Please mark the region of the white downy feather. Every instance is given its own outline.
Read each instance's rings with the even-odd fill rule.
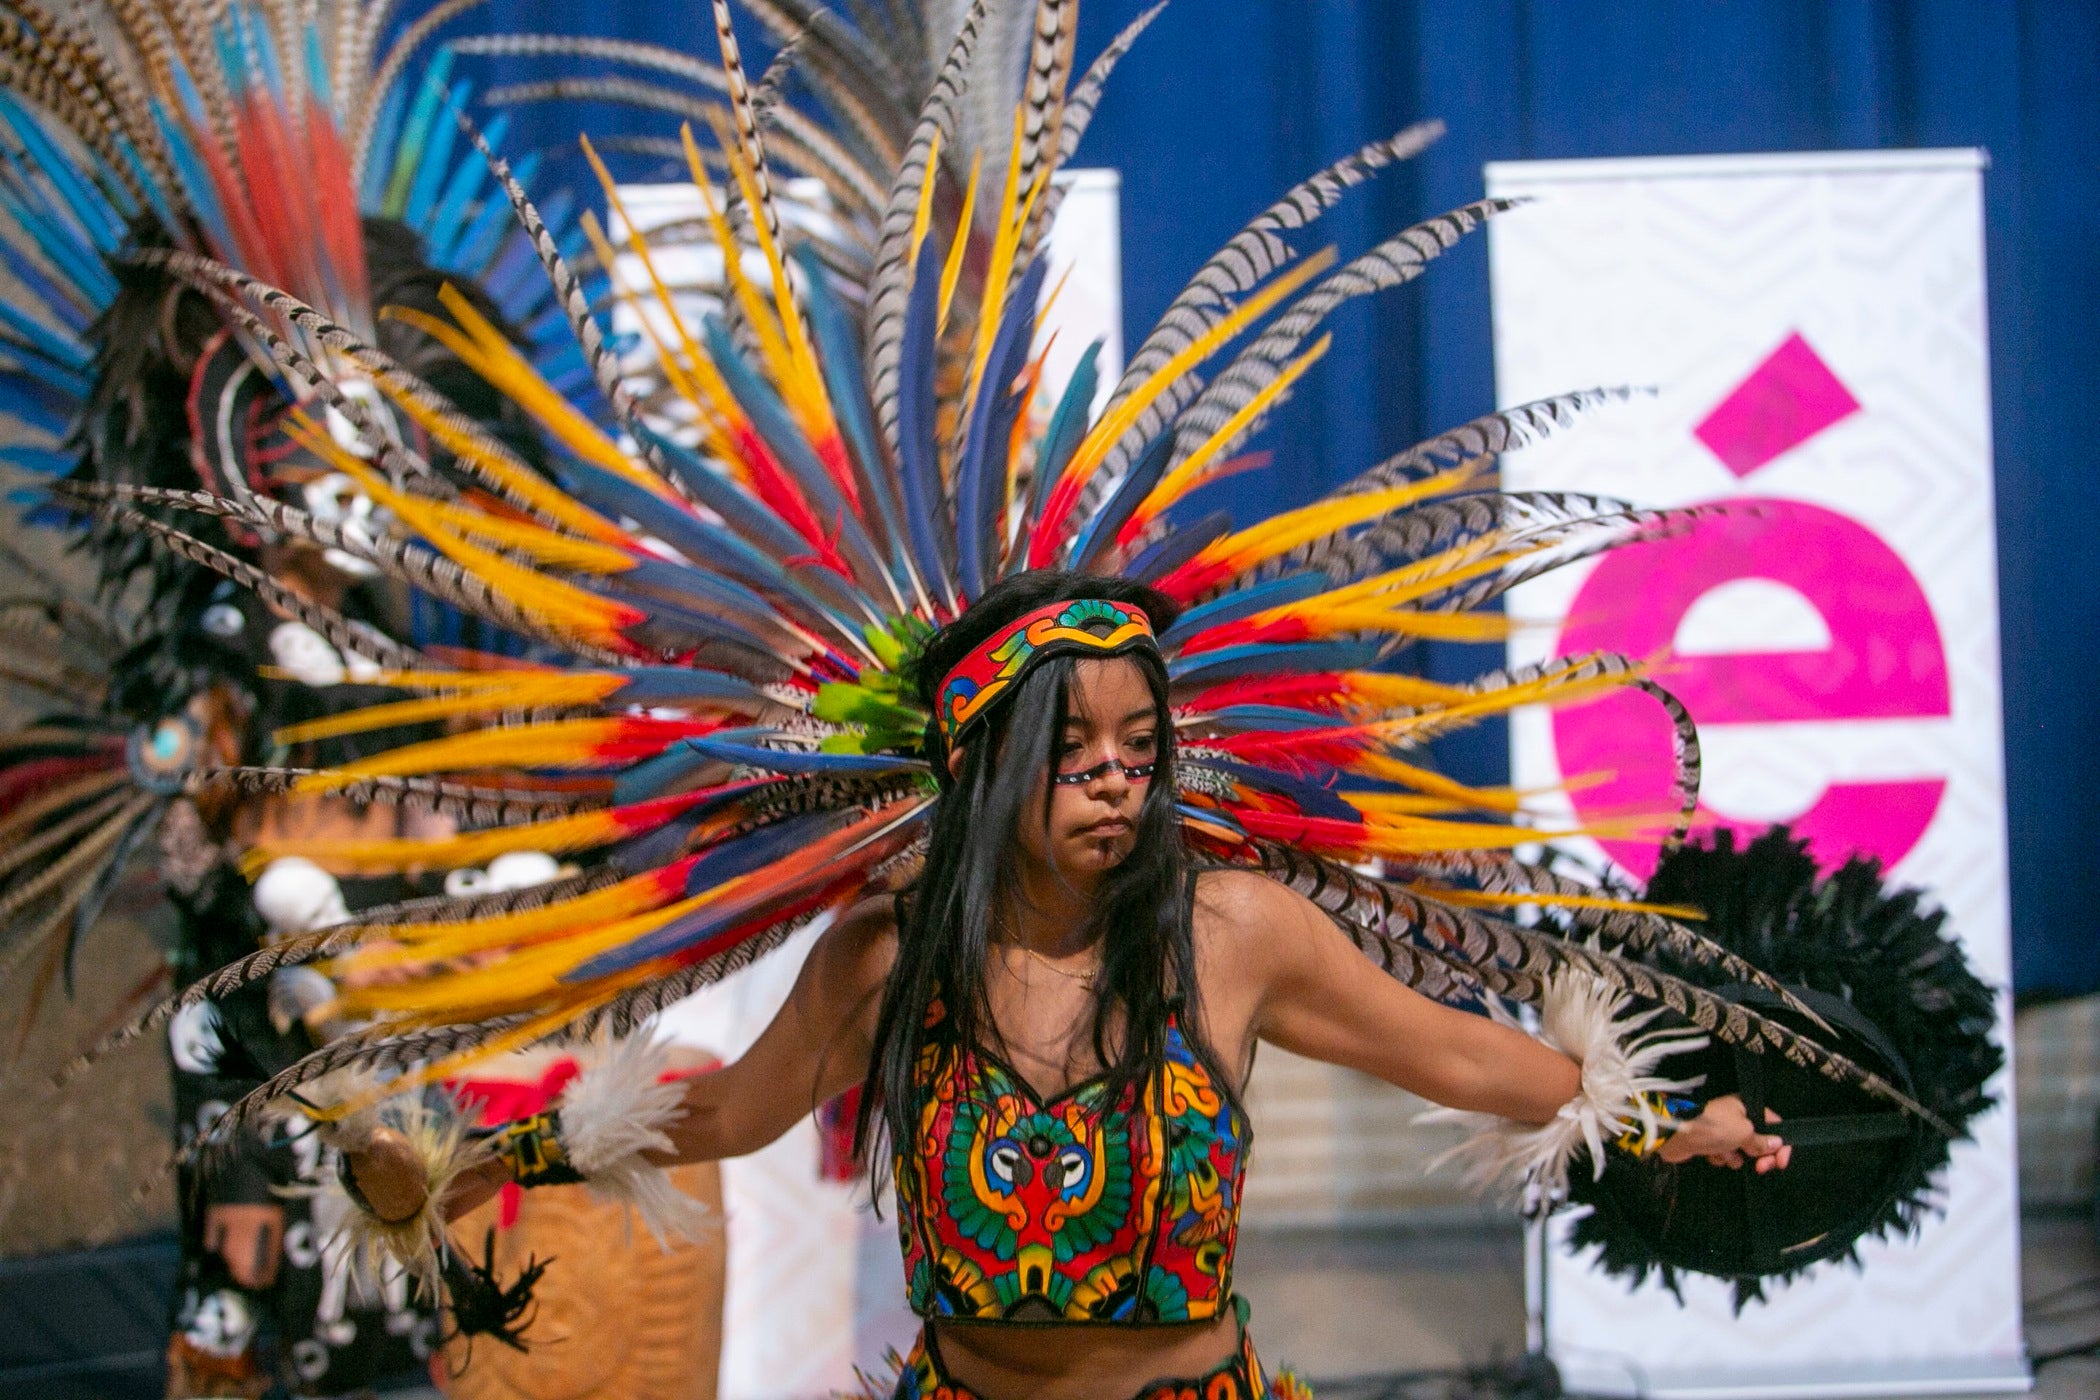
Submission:
[[[1654,1113],[1648,1096],[1678,1094],[1696,1087],[1702,1079],[1667,1079],[1656,1072],[1664,1058],[1705,1045],[1706,1036],[1667,1030],[1642,1033],[1660,1010],[1633,1011],[1631,999],[1592,975],[1571,968],[1549,979],[1540,1007],[1540,1039],[1581,1065],[1580,1091],[1546,1124],[1522,1123],[1482,1113],[1439,1110],[1423,1115],[1424,1120],[1467,1123],[1478,1131],[1430,1164],[1431,1171],[1454,1159],[1463,1164],[1468,1183],[1488,1192],[1514,1183],[1526,1214],[1548,1211],[1566,1199],[1570,1170],[1578,1153],[1586,1153],[1594,1176],[1602,1176],[1608,1143],[1636,1130],[1644,1143],[1653,1143],[1667,1124]]]
[[[559,1099],[560,1136],[569,1159],[595,1195],[630,1206],[659,1244],[667,1248],[673,1240],[695,1240],[718,1224],[708,1206],[677,1189],[661,1166],[646,1159],[647,1152],[669,1150],[673,1144],[664,1129],[684,1115],[682,1083],[664,1078],[669,1068],[669,1048],[644,1031],[621,1040],[603,1039],[576,1048],[581,1068]]]

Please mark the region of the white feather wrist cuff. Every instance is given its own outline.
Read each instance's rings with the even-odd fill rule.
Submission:
[[[665,1129],[684,1115],[682,1083],[664,1078],[669,1068],[669,1049],[642,1032],[620,1041],[602,1040],[579,1052],[582,1069],[562,1093],[558,1104],[561,1140],[569,1161],[597,1196],[631,1206],[658,1243],[667,1247],[673,1239],[695,1239],[716,1223],[708,1207],[676,1188],[661,1165],[649,1161],[644,1154],[671,1150],[672,1142]]]
[[[1431,1171],[1454,1159],[1462,1164],[1468,1182],[1488,1192],[1514,1185],[1526,1214],[1550,1210],[1567,1198],[1570,1169],[1578,1153],[1586,1153],[1594,1176],[1602,1176],[1608,1144],[1631,1133],[1651,1143],[1666,1124],[1654,1107],[1657,1098],[1696,1088],[1701,1079],[1667,1079],[1657,1072],[1666,1057],[1705,1045],[1706,1036],[1672,1030],[1642,1032],[1660,1013],[1660,1009],[1632,1010],[1632,999],[1589,973],[1568,968],[1549,979],[1540,1007],[1540,1040],[1574,1059],[1581,1067],[1580,1091],[1548,1123],[1523,1123],[1479,1113],[1437,1110],[1423,1118],[1467,1123],[1478,1131],[1431,1163]]]

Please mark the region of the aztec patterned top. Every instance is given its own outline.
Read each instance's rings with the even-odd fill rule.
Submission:
[[[1094,1076],[1045,1101],[998,1057],[939,1033],[947,1014],[935,999],[916,1087],[919,1141],[898,1159],[899,1225],[910,1306],[921,1316],[1007,1321],[1141,1324],[1198,1321],[1218,1316],[1231,1298],[1230,1273],[1250,1133],[1245,1113],[1183,1036],[1178,1013],[1169,1015],[1164,1072],[1151,1082],[1129,1086],[1109,1102],[1105,1075]]]

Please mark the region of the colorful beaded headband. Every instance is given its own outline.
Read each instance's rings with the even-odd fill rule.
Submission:
[[[1095,657],[1117,656],[1138,646],[1156,646],[1149,617],[1137,606],[1094,599],[1076,599],[1054,603],[1028,613],[998,631],[964,657],[949,673],[940,688],[938,716],[943,738],[950,747],[971,723],[988,711],[1034,662],[1051,656],[1077,654]]]

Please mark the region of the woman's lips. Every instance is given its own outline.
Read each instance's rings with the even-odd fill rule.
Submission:
[[[1131,829],[1131,823],[1127,818],[1113,817],[1093,824],[1081,830],[1083,835],[1095,837],[1103,837],[1123,834]]]

